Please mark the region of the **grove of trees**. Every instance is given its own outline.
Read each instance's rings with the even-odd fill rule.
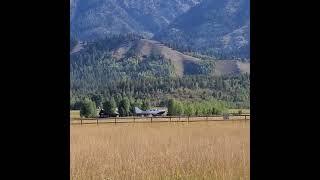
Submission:
[[[223,112],[227,112],[227,108],[224,103],[220,102],[216,100],[203,101],[199,102],[195,102],[191,103],[187,101],[181,101],[173,99],[168,100],[168,115],[179,115],[194,116],[213,115],[222,114]]]
[[[211,115],[222,114],[223,112],[227,112],[228,108],[226,103],[224,102],[213,99],[194,102],[186,101],[182,101],[175,99],[168,99],[167,101],[162,103],[162,105],[168,108],[168,115],[174,115],[194,116]],[[103,102],[103,109],[108,113],[112,114],[118,109],[120,116],[130,116],[134,115],[134,107],[138,107],[141,109],[146,110],[152,108],[147,100],[142,101],[139,99],[130,99],[126,97],[121,99],[118,103],[112,98]],[[80,115],[83,117],[97,117],[97,110],[95,102],[90,99],[86,98],[79,102],[80,106]]]

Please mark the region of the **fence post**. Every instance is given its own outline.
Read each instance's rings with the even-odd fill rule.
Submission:
[[[208,121],[208,114],[206,117],[206,121]]]
[[[170,123],[171,121],[171,115],[170,117]]]
[[[181,116],[179,114],[179,121],[181,121],[180,118]]]
[[[151,118],[151,124],[152,122],[152,116]]]
[[[115,123],[116,125],[116,121],[117,117],[115,117]]]
[[[188,124],[189,122],[189,117],[191,116],[188,116]]]
[[[246,114],[245,116],[245,121],[246,119]]]
[[[134,118],[134,123],[135,121],[135,116]]]
[[[96,119],[97,121],[97,126],[98,124],[98,118]]]
[[[80,120],[81,122],[81,126],[82,124],[82,118]]]

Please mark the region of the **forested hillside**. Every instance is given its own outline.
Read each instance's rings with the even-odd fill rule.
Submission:
[[[249,96],[250,80],[248,74],[236,71],[233,74],[215,75],[218,66],[220,70],[231,71],[223,64],[211,57],[198,54],[194,57],[188,56],[153,43],[141,46],[141,41],[142,37],[134,34],[125,35],[109,36],[101,40],[89,43],[82,48],[79,52],[72,53],[70,61],[72,108],[76,108],[73,104],[85,97],[96,99],[105,99],[115,98],[119,101],[124,98],[132,99],[132,101],[140,100],[149,102],[154,106],[162,104],[172,98],[179,99],[186,101],[207,101],[211,99],[221,100],[231,107],[249,107]],[[181,66],[184,70],[182,75],[176,72],[179,72],[172,59],[165,58],[168,53],[180,61],[192,62],[191,66]],[[195,54],[190,51],[189,55]],[[98,107],[102,100],[100,103],[96,101]],[[185,59],[180,57],[187,57]]]

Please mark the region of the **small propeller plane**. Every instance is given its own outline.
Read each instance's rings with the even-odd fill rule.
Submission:
[[[166,110],[151,109],[144,111],[140,109],[137,107],[135,107],[135,114],[141,116],[160,116],[165,114],[166,112]]]

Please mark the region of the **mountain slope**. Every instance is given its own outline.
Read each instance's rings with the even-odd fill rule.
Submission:
[[[197,72],[198,64],[200,60],[200,59],[189,56],[181,53],[165,46],[156,41],[149,40],[145,39],[141,39],[137,44],[137,46],[135,50],[136,53],[142,56],[147,56],[154,55],[163,57],[165,59],[170,60],[174,67],[175,71],[177,75],[181,76],[185,74]]]
[[[138,74],[147,71],[151,74],[155,75],[168,76],[201,75],[215,75],[238,74],[248,72],[247,63],[241,63],[244,64],[240,66],[238,61],[226,60],[221,60],[217,61],[212,59],[209,57],[195,57],[181,53],[166,46],[157,41],[145,39],[138,36],[130,35],[129,37],[123,36],[116,36],[104,39],[88,45],[82,42],[76,45],[74,49],[71,52],[71,65],[80,63],[80,67],[84,64],[90,64],[92,68],[100,68],[98,63],[106,63],[110,65],[111,62],[118,68],[105,66],[106,69],[113,73],[119,73],[119,71],[123,71],[123,73],[131,73],[134,78]],[[161,71],[169,73],[161,73]],[[122,67],[128,67],[126,68],[120,68]]]
[[[197,54],[197,55],[190,53],[188,55],[172,49],[156,41],[144,39],[140,36],[129,34],[128,35],[110,36],[98,41],[92,42],[78,42],[70,52],[70,65],[71,97],[74,99],[80,99],[84,97],[90,97],[93,95],[100,95],[105,98],[118,97],[131,97],[139,99],[152,99],[153,102],[162,102],[168,98],[180,98],[192,100],[201,100],[213,98],[219,99],[230,103],[236,106],[247,107],[249,103],[248,91],[250,86],[249,81],[249,75],[241,73],[249,69],[248,63],[240,63],[240,61],[231,60],[217,61],[209,57]]]
[[[70,0],[70,9],[71,33],[81,40],[89,40],[101,38],[110,33],[114,33],[116,34],[133,32],[143,34],[148,37],[150,37],[161,29],[165,27],[178,16],[182,14],[201,1],[199,0],[165,0],[167,1],[159,0]]]
[[[249,38],[250,30],[250,13],[249,0],[205,0],[177,18],[166,28],[154,36],[154,39],[168,43],[176,43],[182,45],[188,46],[195,50],[201,51],[212,52],[212,54],[217,54],[221,53],[229,55],[225,58],[230,58],[231,56],[235,56],[249,58],[250,36]]]

